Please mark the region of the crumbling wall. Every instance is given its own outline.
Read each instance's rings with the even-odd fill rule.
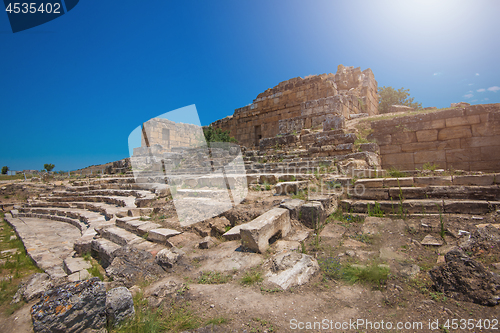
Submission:
[[[134,148],[133,154],[138,155],[161,154],[165,152],[171,152],[173,148],[180,147],[196,147],[204,144],[204,137],[202,127],[196,125],[180,123],[176,123],[167,119],[159,118],[153,118],[143,124],[143,129],[141,135],[141,147]]]
[[[258,146],[260,139],[274,137],[279,134],[298,132],[302,129],[321,126],[328,114],[341,115],[348,119],[350,114],[367,113],[371,115],[378,113],[378,106],[377,83],[370,69],[362,71],[358,68],[339,66],[336,74],[325,74],[312,76],[304,78],[294,78],[280,83],[272,89],[268,89],[257,96],[253,103],[242,108],[236,109],[233,115],[212,123],[211,126],[230,131],[230,135],[235,137],[242,146]]]
[[[374,132],[370,135],[379,143],[382,166],[385,170],[392,167],[402,170],[411,170],[422,167],[427,162],[435,164],[441,168],[471,171],[500,172],[500,104],[487,104],[470,106],[426,113],[414,116],[410,116],[372,122],[371,126]]]

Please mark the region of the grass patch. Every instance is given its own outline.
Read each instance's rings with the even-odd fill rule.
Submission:
[[[307,200],[308,196],[308,192],[305,190],[301,190],[296,193],[297,194],[292,195],[292,199],[296,199]]]
[[[246,272],[242,279],[241,280],[241,284],[246,285],[252,285],[263,281],[263,279],[260,272],[256,272],[254,271],[252,272]]]
[[[340,206],[335,212],[328,216],[327,221],[328,222],[332,222],[330,221],[334,220],[346,223],[353,223],[351,222],[361,223],[363,220],[363,218],[359,216],[351,214],[353,213],[344,213],[342,208]]]
[[[0,232],[0,251],[14,249],[18,251],[15,253],[2,255],[2,259],[7,260],[4,264],[0,266],[0,278],[4,279],[0,283],[0,309],[8,315],[12,314],[16,310],[23,305],[23,302],[11,305],[12,298],[17,291],[20,282],[22,278],[37,272],[43,272],[34,263],[26,253],[24,246],[21,240],[16,237],[15,239],[11,239],[15,234],[10,225],[3,220],[3,213],[0,213],[0,224],[3,228]]]
[[[201,326],[203,322],[200,317],[196,316],[188,307],[189,304],[178,304],[172,303],[172,305],[167,311],[160,307],[155,310],[149,308],[147,300],[143,297],[142,293],[138,293],[134,298],[135,309],[136,313],[134,318],[124,323],[117,328],[111,330],[111,332],[128,333],[132,332],[137,333],[148,333],[171,332],[176,332],[186,330],[195,329]]]
[[[356,283],[358,282],[371,284],[379,286],[383,285],[387,281],[389,274],[389,268],[384,267],[380,267],[377,263],[373,263],[367,266],[356,266],[349,264],[342,264],[338,258],[329,257],[329,258],[317,260],[323,273],[326,278],[346,281],[350,283]]]
[[[90,264],[92,264],[92,267],[87,269],[87,270],[93,277],[97,277],[102,281],[104,281],[104,276],[102,272],[101,271],[102,267],[96,262],[94,261]]]
[[[204,273],[203,271],[197,282],[200,284],[223,284],[229,282],[232,278],[232,276],[228,274],[224,274],[220,272],[214,271],[205,271]]]
[[[391,168],[387,170],[388,175],[393,178],[399,178],[406,177],[406,173],[399,170],[393,167],[391,167]]]

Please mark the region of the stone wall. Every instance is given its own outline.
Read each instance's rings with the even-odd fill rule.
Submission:
[[[382,166],[385,169],[392,167],[402,170],[412,170],[416,168],[421,168],[427,162],[438,165],[440,168],[471,171],[500,172],[500,104],[485,104],[425,113],[413,116],[400,117],[387,120],[372,122],[371,126],[374,131],[370,136],[379,142]]]
[[[278,134],[285,134],[299,131],[304,128],[320,127],[328,114],[341,115],[348,119],[350,114],[367,113],[371,115],[378,113],[378,106],[377,83],[371,70],[367,69],[362,72],[359,68],[339,66],[336,74],[325,74],[302,78],[298,77],[282,82],[258,95],[253,103],[242,108],[236,109],[233,115],[212,123],[211,126],[230,131],[230,135],[235,137],[241,145],[249,147],[259,145],[260,139],[274,137]]]
[[[182,147],[197,147],[204,144],[204,136],[202,127],[190,124],[178,123],[162,118],[153,118],[143,124],[143,129],[141,137],[141,147],[134,148],[133,155],[147,155],[151,154],[155,155],[164,153],[165,152],[171,152],[173,148]]]

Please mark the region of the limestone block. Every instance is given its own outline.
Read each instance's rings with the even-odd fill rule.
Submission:
[[[380,148],[380,153],[384,155],[389,154],[393,154],[402,152],[401,151],[401,145],[381,145]]]
[[[79,271],[85,270],[92,267],[92,265],[87,261],[82,258],[76,257],[69,257],[64,259],[63,264],[63,268],[65,272],[69,275],[70,275]]]
[[[99,238],[101,239],[94,239],[92,242],[92,251],[97,254],[101,262],[103,267],[106,267],[110,265],[114,258],[114,252],[121,248],[121,246],[106,239]]]
[[[298,220],[300,209],[300,208],[305,202],[304,200],[296,199],[287,199],[283,201],[282,201],[280,205],[280,208],[284,208],[289,210],[290,214],[290,218],[293,219]]]
[[[409,165],[414,165],[413,153],[398,153],[396,154],[386,154],[382,155],[382,163],[384,167],[387,166]]]
[[[388,112],[390,113],[403,112],[409,112],[414,111],[414,108],[402,105],[391,105],[389,108]]]
[[[67,278],[69,282],[74,282],[79,281],[86,280],[92,277],[88,270],[80,270],[82,271],[78,271],[68,276]]]
[[[385,178],[384,181],[384,187],[409,187],[413,186],[413,178],[411,177],[403,177],[399,178]]]
[[[141,225],[137,227],[137,234],[141,236],[145,235],[147,233],[151,230],[161,228],[161,225],[156,223],[148,222],[146,223]]]
[[[391,135],[391,143],[394,144],[403,144],[410,143],[418,141],[417,140],[415,132],[398,132],[400,133],[395,133]]]
[[[419,142],[423,142],[436,141],[438,137],[438,130],[434,129],[428,129],[430,130],[425,130],[417,131],[416,133],[417,141]]]
[[[282,208],[274,208],[248,223],[244,224],[240,230],[240,234],[242,242],[242,245],[252,250],[262,253],[264,253],[269,246],[269,239],[279,233],[285,238],[291,229],[289,210]]]
[[[418,151],[414,153],[414,163],[417,164],[422,163],[426,163],[428,162],[432,164],[441,164],[438,162],[445,162],[446,160],[446,155],[444,150],[438,150],[436,151]]]
[[[416,187],[437,186],[447,186],[452,184],[452,180],[451,176],[437,176],[435,177],[414,177],[414,184]]]
[[[126,319],[135,315],[135,312],[132,294],[126,287],[118,287],[108,291],[106,294],[106,311],[108,327],[116,326],[122,322]]]
[[[303,224],[309,228],[313,229],[317,229],[321,227],[324,223],[326,216],[325,211],[321,202],[315,201],[311,201],[301,206],[299,216],[299,221]]]
[[[446,122],[446,127],[450,127],[468,125],[476,124],[480,123],[480,119],[479,115],[469,115],[471,116],[456,117],[452,118],[448,118],[444,121]]]
[[[431,213],[436,213],[443,212],[443,201],[438,199],[431,199],[411,200],[412,199],[403,201],[403,208],[405,212],[412,214],[416,214],[425,212],[426,214]]]
[[[389,199],[389,189],[377,188],[371,188],[360,190],[357,187],[352,193],[352,197],[362,199],[381,200],[385,200]]]
[[[281,182],[277,184],[275,188],[277,196],[278,195],[285,195],[295,193],[306,188],[308,183],[307,181],[292,181],[290,182]]]
[[[358,179],[355,183],[355,185],[360,185],[366,188],[382,188],[384,179],[380,179],[382,178],[378,179]]]
[[[310,194],[307,200],[319,202],[321,203],[323,207],[325,212],[325,216],[329,216],[331,214],[335,212],[338,206],[338,196],[336,195],[328,195],[314,194]]]
[[[273,185],[277,183],[277,179],[276,175],[260,175],[259,179],[259,183],[261,184],[268,183],[266,184],[271,184]]]
[[[328,114],[330,115],[327,115],[325,120],[323,123],[323,131],[334,130],[336,130],[341,129],[345,127],[345,119],[343,116],[339,116]]]
[[[495,176],[490,174],[491,175],[474,175],[454,176],[453,179],[453,185],[467,185],[482,186],[486,186],[493,185],[494,179],[495,181]]]
[[[468,138],[472,137],[472,134],[470,126],[458,126],[456,127],[444,128],[439,131],[438,136],[438,140],[443,141],[443,140],[447,140],[459,138]]]
[[[444,200],[444,213],[461,214],[485,214],[491,210],[487,201],[471,200]]]
[[[374,143],[362,143],[364,144],[360,144],[360,151],[367,151],[377,153],[379,153],[380,148],[379,148],[378,144]]]
[[[164,228],[156,228],[158,229],[153,229],[149,230],[147,239],[153,242],[157,242],[157,243],[169,245],[170,247],[172,246],[168,241],[169,238],[179,234],[181,233],[175,230]]]
[[[303,285],[308,282],[315,273],[319,270],[319,266],[316,260],[311,256],[295,252],[286,252],[276,255],[272,260],[272,265],[270,270],[266,275],[267,281],[277,285],[285,290],[293,286]]]

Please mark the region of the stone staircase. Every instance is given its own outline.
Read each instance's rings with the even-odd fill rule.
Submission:
[[[158,198],[158,190],[161,184],[147,183],[135,183],[135,179],[129,175],[122,177],[113,177],[93,178],[82,181],[75,181],[61,190],[51,190],[40,194],[23,205],[16,205],[5,218],[15,229],[25,244],[27,252],[37,265],[54,278],[66,278],[71,280],[87,278],[89,265],[80,256],[89,252],[106,267],[112,262],[116,250],[126,245],[155,254],[162,249],[172,246],[167,239],[180,233],[179,231],[163,228],[158,224],[145,220],[144,216],[152,212],[152,208],[144,207]],[[45,225],[55,229],[62,228],[69,231],[60,233],[60,238],[45,237],[37,240]],[[75,231],[71,231],[74,236],[64,242],[64,233],[70,232],[66,225],[71,225],[76,227],[80,236],[75,238]],[[62,251],[60,241],[66,244]]]
[[[402,214],[422,215],[431,214],[487,214],[500,208],[500,177],[490,174],[483,175],[449,176],[423,177],[407,177],[397,178],[363,179],[356,180],[345,198],[341,202],[344,212],[363,213],[378,211],[393,215]]]

